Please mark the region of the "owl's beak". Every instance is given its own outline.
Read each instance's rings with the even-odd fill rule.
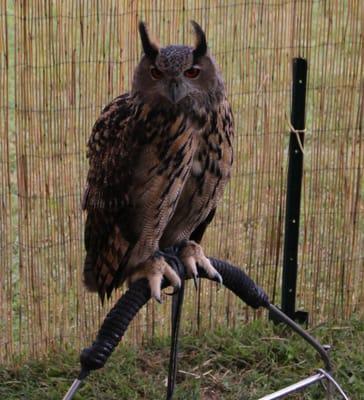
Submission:
[[[175,104],[179,102],[180,100],[186,96],[186,89],[184,85],[176,79],[172,79],[169,84],[168,89],[168,97],[171,102]]]

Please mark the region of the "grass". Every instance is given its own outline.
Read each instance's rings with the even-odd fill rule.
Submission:
[[[174,399],[198,399],[213,400],[218,399],[253,400],[303,378],[314,372],[315,368],[320,368],[322,364],[316,354],[298,337],[283,326],[274,326],[271,322],[258,321],[234,330],[223,328],[195,337],[181,337],[178,382]],[[165,385],[167,373],[169,350],[169,339],[154,339],[141,348],[122,346],[112,356],[105,368],[90,375],[75,396],[75,400],[88,399],[118,400],[125,399],[163,399],[165,395]],[[66,392],[69,386],[77,375],[79,366],[77,352],[70,350],[66,352],[55,351],[42,361],[30,361],[24,364],[7,367],[0,367],[0,398],[9,400],[18,399],[34,400],[43,399],[60,399]],[[354,400],[360,399],[364,392],[364,321],[353,319],[343,324],[325,324],[311,331],[322,343],[334,345],[332,356],[335,366],[335,376]],[[317,385],[303,394],[289,397],[291,399],[323,399],[324,395],[321,386]]]

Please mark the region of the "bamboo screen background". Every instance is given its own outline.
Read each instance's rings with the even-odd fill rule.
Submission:
[[[236,119],[235,162],[233,178],[220,205],[218,214],[203,242],[207,254],[226,259],[242,267],[279,303],[282,262],[283,231],[291,84],[291,59],[298,56],[307,58],[309,66],[307,102],[307,127],[304,162],[304,178],[299,263],[298,308],[309,311],[311,324],[334,318],[343,319],[355,314],[364,316],[364,199],[363,171],[364,161],[363,114],[363,1],[279,0],[203,1],[174,0],[40,1],[0,0],[0,153],[1,157],[0,250],[0,361],[10,361],[14,356],[37,357],[56,346],[82,347],[93,339],[100,322],[116,297],[102,309],[96,295],[85,292],[82,284],[83,246],[83,218],[80,203],[87,168],[86,143],[93,124],[103,105],[129,88],[133,70],[141,54],[136,25],[141,18],[148,23],[150,30],[163,43],[194,43],[189,20],[194,18],[205,28],[210,47],[223,72]],[[213,328],[220,324],[236,325],[261,316],[261,312],[253,313],[226,291],[204,281],[198,294],[188,284],[183,328],[186,333]],[[152,335],[168,334],[170,299],[160,306],[151,301],[130,327],[125,340],[138,344]]]

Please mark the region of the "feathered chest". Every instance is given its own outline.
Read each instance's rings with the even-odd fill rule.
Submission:
[[[138,121],[133,128],[133,134],[129,137],[133,143],[130,147],[136,146],[144,157],[147,154],[155,154],[160,164],[156,171],[160,173],[169,167],[178,168],[182,162],[190,163],[190,173],[198,179],[206,170],[218,177],[225,176],[229,171],[232,161],[232,151],[233,121],[230,107],[228,101],[224,100],[210,110],[203,108],[188,111],[180,110],[154,110],[145,104],[139,111]]]
[[[196,144],[191,159],[191,165],[189,174],[185,182],[172,217],[165,230],[160,242],[162,247],[167,247],[184,239],[189,238],[191,234],[208,216],[212,210],[216,208],[217,202],[221,197],[224,188],[229,179],[233,160],[232,140],[233,136],[233,122],[230,108],[227,102],[206,114],[204,118],[199,118],[204,121],[197,131],[193,132]]]
[[[135,202],[154,186],[156,191],[163,185],[164,189],[159,195],[166,195],[177,178],[179,182],[179,195],[185,184],[192,179],[196,182],[200,194],[204,189],[203,182],[224,181],[228,180],[232,159],[231,141],[233,133],[231,112],[228,102],[224,100],[211,110],[203,108],[188,111],[172,108],[168,109],[158,106],[154,107],[134,101],[132,97],[123,96],[116,99],[105,109],[95,125],[88,144],[89,150],[90,166],[88,181],[94,192],[93,200],[107,208],[109,201],[101,201],[100,197],[112,199],[116,207],[125,205],[132,197]]]

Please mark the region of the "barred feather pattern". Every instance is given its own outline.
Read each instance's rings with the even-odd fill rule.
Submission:
[[[85,229],[86,257],[84,267],[84,280],[88,290],[98,291],[102,300],[132,275],[139,264],[151,257],[156,250],[175,244],[185,239],[194,238],[200,240],[215,211],[216,205],[230,176],[232,161],[233,118],[229,104],[224,96],[205,107],[198,108],[157,105],[152,107],[135,94],[126,93],[113,100],[102,112],[94,126],[88,144],[89,170],[83,200],[83,207],[87,214]]]

